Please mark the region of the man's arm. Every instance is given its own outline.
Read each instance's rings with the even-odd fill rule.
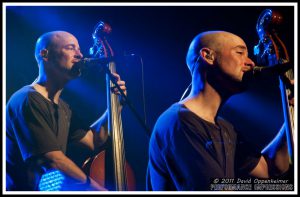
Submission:
[[[84,172],[71,160],[61,151],[52,151],[45,154],[44,157],[48,162],[47,163],[47,168],[53,168],[58,170],[66,176],[74,181],[82,184],[83,185],[90,179],[90,184],[86,185],[84,189],[89,190],[95,190],[106,191],[106,189],[90,178],[86,176]]]
[[[106,110],[105,112],[98,120],[93,123],[87,133],[80,141],[81,143],[86,145],[89,149],[93,151],[97,149],[99,147],[103,145],[106,141],[108,137],[108,130],[107,125],[108,113]]]
[[[262,156],[256,167],[251,171],[250,175],[261,178],[267,178],[281,175],[288,171],[289,167],[289,157],[287,143],[285,131],[285,126],[284,124],[274,139],[264,148],[262,152]]]
[[[290,157],[288,151],[288,145],[286,133],[286,127],[285,122],[276,136],[261,152],[263,156],[261,158],[257,166],[251,171],[250,175],[252,175],[258,177],[265,178],[282,175],[283,174],[289,170],[290,165],[289,160],[290,162]],[[293,92],[294,84],[294,80],[291,80],[287,79],[288,84],[287,85],[291,90],[292,94],[288,96],[289,100],[289,104],[294,107],[294,96]]]

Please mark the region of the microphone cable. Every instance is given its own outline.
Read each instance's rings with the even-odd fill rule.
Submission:
[[[143,106],[144,118],[144,122],[147,126],[146,108],[145,103],[146,102],[145,99],[145,92],[144,77],[144,67],[143,60],[141,56],[139,56],[141,64],[142,84],[142,94]]]
[[[182,101],[185,97],[188,92],[191,88],[192,84],[192,82],[191,82],[186,89],[181,97],[179,101]],[[192,72],[196,69],[198,69],[199,65],[199,61],[201,56],[199,55],[194,63],[192,67],[193,68]]]
[[[191,82],[186,89],[181,97],[179,101],[182,101],[184,99],[188,92],[191,88],[192,82]]]

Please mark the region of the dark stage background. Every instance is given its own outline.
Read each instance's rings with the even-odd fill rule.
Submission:
[[[89,57],[88,51],[93,43],[91,35],[95,25],[101,20],[110,24],[113,30],[109,38],[111,44],[115,51],[117,57],[134,54],[132,58],[126,58],[117,65],[118,72],[126,82],[128,90],[128,96],[142,118],[146,118],[147,126],[152,129],[158,116],[172,104],[178,101],[190,82],[191,78],[185,63],[186,50],[194,36],[203,31],[210,30],[223,30],[235,33],[243,38],[248,46],[249,56],[255,61],[253,54],[253,48],[258,42],[258,37],[256,31],[256,22],[261,12],[267,8],[281,12],[285,20],[279,31],[281,37],[286,44],[291,57],[293,59],[294,25],[294,7],[290,6],[202,6],[197,6],[10,6],[6,7],[6,66],[6,102],[15,91],[25,85],[32,83],[39,73],[34,57],[35,42],[40,35],[46,32],[56,30],[64,30],[73,34],[77,37],[84,56]],[[220,115],[232,122],[236,127],[253,145],[258,150],[262,149],[276,134],[283,122],[283,117],[277,76],[267,76],[254,82],[250,87],[249,91],[232,97],[225,105]],[[69,83],[64,90],[62,97],[67,101],[82,120],[82,125],[89,125],[106,110],[105,73],[99,69],[92,69],[85,72],[83,76]],[[122,110],[126,156],[136,175],[138,190],[145,190],[145,178],[148,155],[148,135],[128,107]],[[75,149],[77,158],[73,158],[79,163],[83,160],[84,153]],[[143,82],[144,84],[144,97],[143,94]]]

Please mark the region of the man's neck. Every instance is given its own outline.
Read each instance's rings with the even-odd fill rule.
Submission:
[[[193,88],[189,96],[181,102],[183,104],[191,111],[203,119],[213,123],[215,124],[215,119],[219,109],[222,102],[222,99],[218,92],[214,89],[207,83],[206,83],[203,88],[202,90],[197,90]]]
[[[44,77],[40,77],[32,84],[36,91],[38,92],[48,100],[57,104],[58,104],[59,98],[63,89],[63,85],[59,84],[56,82],[49,80],[49,78]]]

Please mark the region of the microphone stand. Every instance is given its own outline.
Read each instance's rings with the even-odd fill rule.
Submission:
[[[125,94],[124,92],[117,83],[114,76],[113,76],[108,67],[109,66],[104,66],[104,69],[106,73],[109,77],[112,82],[119,91],[123,100],[124,101],[125,101],[131,110],[142,126],[145,130],[148,138],[150,137],[151,133],[150,129],[148,127],[142,119],[134,107],[129,99]]]

